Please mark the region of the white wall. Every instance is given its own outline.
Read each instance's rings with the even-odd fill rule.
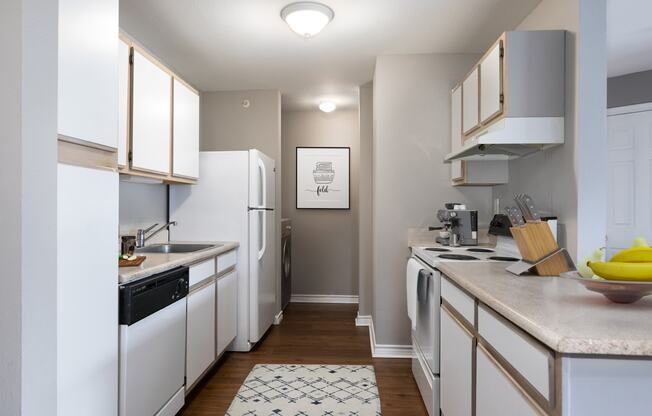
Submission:
[[[2,139],[0,143],[0,191],[2,195],[0,257],[3,267],[0,299],[0,412],[3,416],[51,414],[56,407],[56,299],[57,287],[56,264],[57,121],[57,34],[58,14],[57,3],[45,0],[8,0],[0,3],[0,46],[3,52],[3,62],[0,68],[3,87],[0,97],[0,123],[2,127]]]
[[[358,256],[359,304],[358,313],[364,316],[371,315],[373,307],[373,240],[372,236],[373,222],[373,211],[372,207],[373,191],[373,170],[372,166],[373,144],[373,86],[371,82],[359,87],[359,121],[360,143],[359,188],[358,194],[359,204],[358,236]]]
[[[605,164],[607,160],[606,147],[606,9],[605,0],[543,0],[523,21],[516,30],[567,29],[566,56],[566,78],[565,145],[510,162],[510,181],[508,185],[495,188],[494,196],[501,198],[501,206],[509,205],[515,192],[528,192],[542,209],[558,216],[560,223],[560,243],[568,248],[574,258],[580,259],[598,247],[605,246],[607,215],[606,207],[607,195]]]
[[[450,166],[443,163],[444,156],[450,151],[450,90],[478,59],[477,55],[455,54],[382,56],[377,58],[373,88],[374,137],[373,142],[373,286],[374,296],[373,317],[376,336],[378,344],[410,344],[410,326],[406,311],[405,280],[405,265],[408,253],[407,229],[438,224],[435,213],[446,202],[459,202],[479,211],[481,224],[488,224],[492,214],[491,188],[452,187],[450,183]]]
[[[283,176],[283,216],[292,219],[292,294],[341,295],[358,295],[358,170],[360,157],[359,144],[358,111],[336,111],[328,114],[318,111],[297,111],[283,112],[282,118],[283,130]],[[326,210],[296,209],[296,147],[328,147],[331,146],[350,147],[350,210]]]
[[[120,204],[119,211],[120,235],[131,235],[135,236],[138,229],[145,229],[156,223],[161,226],[167,222],[167,185],[161,184],[155,184],[137,183],[120,181]],[[165,242],[168,240],[168,231],[163,231],[148,240],[146,244]]]

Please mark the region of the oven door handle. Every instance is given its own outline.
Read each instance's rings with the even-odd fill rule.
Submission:
[[[420,269],[418,274],[417,285],[417,301],[422,304],[427,303],[428,299],[429,286],[430,278],[432,277],[432,273],[424,269]]]

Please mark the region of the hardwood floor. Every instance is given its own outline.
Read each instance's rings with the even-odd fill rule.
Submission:
[[[299,304],[293,303],[285,310],[283,322],[278,326],[273,326],[266,336],[251,353],[227,353],[201,384],[196,387],[186,399],[186,405],[180,414],[189,416],[224,415],[240,386],[255,364],[261,363],[340,364],[370,364],[374,366],[381,400],[382,416],[402,415],[419,416],[427,415],[411,372],[411,362],[407,359],[375,359],[371,357],[368,327],[355,327],[356,305]]]

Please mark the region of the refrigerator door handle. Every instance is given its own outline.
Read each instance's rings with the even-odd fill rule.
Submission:
[[[260,261],[264,255],[266,250],[266,220],[267,214],[266,216],[266,211],[262,210],[264,211],[259,211],[262,217],[262,221],[258,223],[261,224],[262,246],[259,250],[258,253],[258,261]]]
[[[259,206],[264,207],[268,206],[267,205],[267,186],[266,169],[263,161],[260,157],[257,160],[258,167],[260,171],[260,175],[261,179],[260,185],[262,189],[262,202],[261,200]]]

